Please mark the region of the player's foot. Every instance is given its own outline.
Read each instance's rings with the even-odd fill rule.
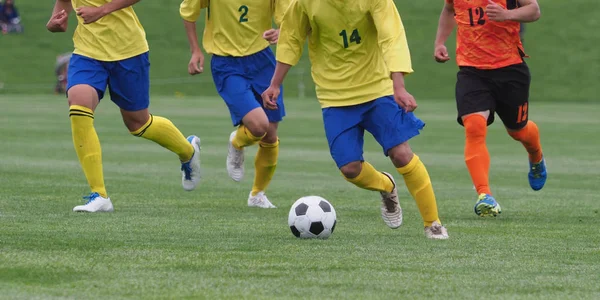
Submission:
[[[431,226],[426,226],[424,229],[425,236],[430,239],[448,239],[449,237],[448,233],[446,228],[437,221],[434,221]]]
[[[402,210],[399,203],[398,198],[397,190],[394,178],[390,174],[386,172],[381,172],[385,175],[390,178],[390,179],[394,185],[392,192],[380,192],[381,196],[382,205],[381,206],[381,215],[383,220],[388,227],[395,229],[401,226],[403,218]]]
[[[488,216],[492,216],[496,217],[499,214],[501,214],[501,207],[491,195],[481,193],[478,197],[478,200],[474,207],[474,212],[479,216],[483,217]]]
[[[112,212],[114,209],[112,204],[109,198],[104,198],[97,193],[94,192],[87,196],[82,197],[86,200],[86,205],[80,205],[73,208],[73,212]]]
[[[229,142],[229,146],[227,160],[226,165],[227,163],[227,170],[230,177],[235,181],[241,181],[244,175],[244,149],[238,149],[233,146],[232,142],[236,135],[236,131],[233,131],[230,135]]]
[[[248,200],[248,206],[250,207],[271,208],[276,208],[269,200],[266,196],[264,192],[260,192],[258,193],[254,196],[252,196],[252,191],[249,195]]]
[[[188,142],[193,146],[194,152],[190,161],[181,164],[182,178],[182,185],[185,191],[191,191],[195,189],[199,182],[201,178],[200,147],[201,143],[200,138],[194,135],[191,135],[187,137]]]
[[[529,183],[532,189],[535,191],[541,190],[544,186],[547,178],[547,173],[545,159],[544,158],[538,163],[530,163],[530,171],[528,175]]]

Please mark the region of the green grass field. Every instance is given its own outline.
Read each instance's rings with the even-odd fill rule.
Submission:
[[[121,121],[116,108],[106,99],[98,109],[95,123],[103,146],[105,177],[116,211],[110,214],[77,214],[70,211],[88,190],[72,146],[66,102],[61,96],[0,96],[0,299],[70,298],[75,299],[164,298],[245,299],[265,298],[446,299],[600,299],[600,252],[598,184],[600,161],[596,104],[564,104],[532,103],[530,116],[539,123],[550,175],[543,192],[531,192],[526,179],[527,159],[524,149],[505,134],[499,123],[490,127],[489,148],[492,154],[492,187],[505,212],[498,219],[482,219],[473,214],[474,194],[462,157],[463,130],[454,122],[454,101],[420,101],[419,116],[427,122],[426,130],[411,143],[428,167],[437,193],[441,217],[452,237],[446,241],[426,240],[416,205],[403,187],[400,192],[406,223],[398,230],[389,230],[380,219],[378,194],[358,189],[343,180],[329,156],[316,100],[287,99],[288,116],[281,126],[281,154],[277,173],[268,193],[278,210],[247,209],[246,202],[251,183],[253,148],[248,152],[246,179],[236,184],[226,175],[225,162],[230,125],[224,103],[219,98],[154,97],[153,113],[171,118],[185,133],[201,135],[204,178],[196,192],[185,192],[181,189],[179,167],[176,156],[148,141],[130,136]],[[330,200],[338,212],[338,226],[330,240],[297,240],[286,227],[288,209],[297,198],[314,193]],[[370,136],[366,141],[365,157],[380,170],[395,171]]]

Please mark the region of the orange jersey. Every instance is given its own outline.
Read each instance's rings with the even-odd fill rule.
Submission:
[[[488,0],[446,0],[446,2],[454,6],[455,15],[455,19],[457,23],[457,39],[456,58],[458,66],[469,66],[484,69],[495,69],[521,63],[524,56],[525,56],[519,34],[520,28],[520,23],[512,21],[497,22],[489,20],[485,11],[488,4]],[[514,9],[518,7],[517,0],[492,0],[507,9]]]

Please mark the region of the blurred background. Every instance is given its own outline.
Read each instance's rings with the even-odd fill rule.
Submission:
[[[600,12],[597,7],[597,1],[590,0],[570,1],[547,0],[541,1],[542,17],[537,23],[527,24],[525,34],[525,50],[532,57],[527,60],[532,72],[532,101],[549,101],[586,102],[598,100],[600,72],[600,57],[597,46],[600,41]],[[51,94],[62,91],[57,89],[62,69],[73,46],[71,38],[76,24],[75,16],[71,15],[68,33],[52,34],[46,31],[45,25],[52,11],[54,1],[17,0],[0,0],[4,2],[0,21],[3,25],[0,37],[0,94]],[[183,97],[190,96],[215,96],[216,92],[209,72],[191,78],[186,71],[189,58],[189,49],[182,23],[178,12],[180,1],[142,1],[134,7],[145,28],[151,51],[151,93],[158,95]],[[408,80],[409,90],[419,99],[453,101],[456,66],[453,60],[445,65],[438,65],[432,58],[433,44],[439,14],[444,0],[423,0],[419,1],[396,1],[406,29],[415,72]],[[286,82],[286,95],[301,98],[314,96],[314,86],[310,77],[310,69],[305,51],[302,61],[292,72]],[[13,1],[17,16],[5,8]],[[451,51],[454,47],[454,38],[446,44]]]

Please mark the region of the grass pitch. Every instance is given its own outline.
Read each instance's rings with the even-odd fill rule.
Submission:
[[[402,185],[400,193],[406,223],[398,230],[389,230],[380,219],[378,194],[357,189],[342,179],[329,155],[316,99],[287,99],[288,116],[281,125],[281,152],[278,169],[268,194],[278,210],[248,209],[245,204],[251,185],[255,148],[247,152],[246,179],[236,184],[226,175],[225,162],[230,125],[225,105],[217,98],[153,98],[152,113],[170,118],[186,135],[197,134],[202,138],[203,181],[195,192],[182,191],[177,157],[151,142],[128,135],[113,104],[104,99],[95,118],[103,149],[105,177],[116,211],[110,214],[78,214],[70,211],[88,190],[72,146],[66,102],[61,96],[0,96],[0,299],[73,298],[83,299],[154,298],[320,298],[394,299],[443,298],[529,298],[533,299],[600,298],[600,250],[598,186],[600,175],[597,105],[532,103],[530,116],[539,124],[549,171],[548,185],[540,192],[531,191],[526,180],[527,158],[524,148],[505,134],[499,122],[490,127],[488,141],[492,159],[491,187],[504,210],[500,218],[482,220],[471,211],[475,196],[462,157],[463,131],[455,122],[454,101],[434,102],[421,99],[418,116],[428,123],[421,136],[414,139],[411,146],[427,165],[436,191],[441,218],[450,231],[450,241],[433,241],[425,239],[416,205]],[[338,226],[330,240],[297,240],[287,228],[287,210],[297,198],[314,193],[330,200],[338,212]],[[393,173],[402,182],[371,136],[366,139],[365,158],[379,169]]]

